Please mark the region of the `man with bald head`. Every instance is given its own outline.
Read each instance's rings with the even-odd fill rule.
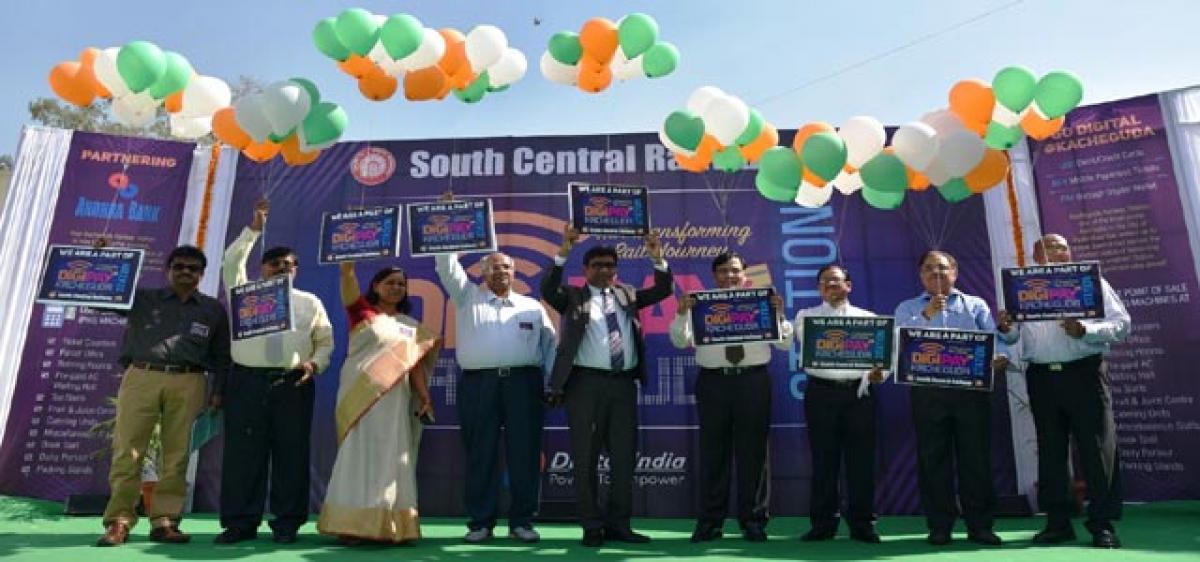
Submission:
[[[1033,538],[1035,544],[1052,544],[1075,540],[1075,533],[1071,521],[1071,491],[1069,441],[1074,436],[1087,486],[1088,506],[1087,528],[1093,536],[1093,545],[1102,548],[1117,548],[1121,545],[1111,522],[1120,518],[1122,503],[1117,446],[1110,382],[1104,358],[1111,344],[1122,342],[1130,333],[1131,319],[1119,297],[1107,281],[1102,279],[1105,318],[1090,320],[1066,319],[1014,323],[1006,311],[1000,313],[997,327],[1002,339],[1008,343],[1023,342],[1022,358],[1028,361],[1026,380],[1038,441],[1038,503],[1048,516],[1047,527]],[[1059,234],[1047,234],[1034,245],[1034,259],[1040,266],[1072,262],[1068,241]]]
[[[480,543],[491,539],[497,517],[500,482],[497,458],[501,425],[505,430],[505,454],[512,500],[508,516],[509,536],[527,544],[541,540],[531,523],[539,501],[539,464],[543,425],[543,370],[551,359],[556,337],[547,313],[537,300],[513,292],[514,259],[498,251],[485,257],[481,264],[482,285],[471,284],[456,254],[436,255],[436,272],[455,306],[456,357],[462,371],[457,388],[458,409],[466,460],[465,504],[469,517],[466,542]]]

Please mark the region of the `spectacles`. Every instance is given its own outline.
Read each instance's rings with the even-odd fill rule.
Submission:
[[[204,270],[204,266],[197,264],[174,263],[169,267],[173,271],[182,271],[199,272]]]
[[[955,268],[953,266],[945,265],[926,265],[921,267],[921,271],[929,273],[936,272],[948,272],[953,270]]]
[[[590,268],[601,269],[614,269],[618,266],[616,262],[603,261],[605,262],[597,261],[593,261],[586,265]]]
[[[298,261],[290,260],[283,258],[279,258],[268,261],[267,264],[275,268],[293,268],[298,267],[299,264]]]

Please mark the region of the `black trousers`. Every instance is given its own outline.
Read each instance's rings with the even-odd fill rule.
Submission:
[[[225,528],[256,529],[262,521],[269,480],[270,508],[275,518],[269,524],[276,531],[294,531],[308,521],[309,493],[310,435],[315,385],[311,382],[299,387],[295,384],[303,374],[299,371],[252,368],[236,364],[226,386],[224,396],[224,435],[220,503],[220,524]]]
[[[851,529],[872,529],[876,519],[874,507],[875,486],[876,416],[876,402],[873,393],[859,399],[857,392],[859,381],[835,382],[810,376],[805,396],[804,408],[808,426],[813,474],[811,484],[809,517],[814,530],[835,530],[838,525],[838,514],[843,515]],[[848,510],[842,510],[839,486],[843,461],[845,466],[845,494],[848,500]]]
[[[464,370],[458,384],[458,409],[467,464],[465,498],[469,529],[494,528],[497,519],[500,485],[498,458],[501,425],[505,431],[505,458],[511,495],[508,518],[509,528],[530,526],[539,504],[540,490],[539,464],[541,451],[544,414],[542,373],[539,367],[519,367],[506,372],[493,369],[473,371]]]
[[[957,389],[914,387],[911,393],[911,402],[916,431],[918,454],[918,480],[922,507],[930,530],[951,530],[959,513],[957,504],[961,503],[963,517],[969,530],[992,529],[996,500],[992,479],[991,452],[991,394],[986,392]],[[959,502],[955,501],[955,483],[957,479]]]
[[[768,440],[771,406],[771,390],[770,375],[765,365],[727,374],[719,370],[701,369],[695,386],[699,423],[700,461],[700,522],[720,526],[728,513],[731,478],[731,460],[736,466],[737,519],[743,528],[749,523],[765,524],[769,518],[770,478],[768,458]]]
[[[575,367],[565,390],[565,401],[574,467],[574,485],[578,512],[582,527],[589,530],[608,527],[620,530],[629,529],[632,512],[632,490],[637,448],[637,387],[633,371],[612,375],[603,375],[589,369]],[[597,464],[602,450],[607,451],[609,459],[607,510],[600,510],[599,487],[602,482]]]
[[[1087,483],[1088,511],[1087,527],[1092,531],[1111,528],[1111,521],[1121,519],[1122,499],[1116,432],[1112,408],[1111,387],[1106,365],[1099,354],[1075,361],[1056,365],[1030,363],[1027,369],[1026,379],[1037,436],[1038,448],[1038,499],[1040,508],[1048,513],[1048,525],[1061,528],[1070,524],[1073,500],[1071,480],[1069,473],[1069,437],[1074,436],[1084,477]]]

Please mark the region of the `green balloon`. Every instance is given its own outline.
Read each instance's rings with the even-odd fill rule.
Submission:
[[[664,124],[664,131],[669,140],[685,150],[696,150],[704,137],[705,127],[701,117],[687,110],[679,110],[671,113],[667,118]]]
[[[990,148],[1001,150],[1007,150],[1013,147],[1023,137],[1023,131],[1019,125],[1011,127],[1006,127],[997,122],[993,121],[988,124],[987,132],[984,138],[985,144]]]
[[[897,192],[883,191],[864,186],[860,191],[864,200],[873,207],[882,210],[893,210],[898,208],[903,202],[905,195],[904,191]]]
[[[798,182],[794,187],[789,188],[778,185],[771,182],[761,168],[756,175],[755,182],[758,192],[765,198],[772,201],[783,203],[793,203],[799,188]]]
[[[1036,78],[1031,70],[1023,66],[1011,66],[1000,70],[993,79],[992,86],[996,101],[1012,111],[1018,113],[1024,109],[1033,101],[1035,88],[1037,83]]]
[[[620,21],[618,28],[619,45],[627,59],[632,59],[648,50],[657,40],[659,31],[657,23],[651,16],[641,13],[634,13],[628,15]]]
[[[712,162],[713,167],[721,171],[730,173],[735,172],[743,168],[746,162],[744,157],[737,146],[729,146],[714,154]]]
[[[937,187],[938,190],[945,200],[951,203],[957,203],[964,200],[973,194],[963,178],[954,178]]]
[[[1078,106],[1083,96],[1083,86],[1080,80],[1075,74],[1065,71],[1055,71],[1046,75],[1038,82],[1035,90],[1034,99],[1042,112],[1048,119],[1056,119]]]
[[[380,29],[371,13],[361,8],[352,8],[344,11],[336,17],[335,30],[338,40],[352,52],[365,57],[371,50],[379,39]]]
[[[490,79],[488,73],[484,71],[470,84],[465,88],[461,90],[453,90],[454,95],[461,101],[468,103],[476,103],[482,100],[488,89]]]
[[[351,54],[349,50],[341,42],[337,37],[336,28],[336,18],[330,17],[319,21],[312,33],[313,41],[318,50],[323,54],[330,58],[340,62],[346,60]]]
[[[752,142],[761,134],[764,123],[764,119],[758,110],[751,108],[749,111],[749,121],[746,128],[743,131],[735,140],[735,144],[739,146],[743,146]]]
[[[344,110],[336,104],[329,102],[321,102],[313,107],[300,126],[302,130],[306,144],[313,146],[323,146],[336,141],[343,133],[348,123],[348,117]]]
[[[649,78],[658,78],[669,74],[674,71],[678,64],[680,55],[678,50],[673,44],[661,41],[653,44],[643,55],[643,70]]]
[[[577,64],[582,56],[583,51],[578,34],[568,31],[564,31],[555,34],[551,37],[548,43],[548,50],[551,56],[557,61],[563,64],[573,66]]]
[[[802,168],[800,159],[790,147],[776,146],[765,151],[758,163],[759,169],[758,178],[763,178],[769,185],[778,186],[791,190],[793,199],[799,187],[802,175]]]
[[[882,151],[862,166],[860,174],[864,184],[864,189],[869,188],[879,191],[883,191],[895,193],[905,191],[908,187],[907,172],[904,163],[896,156]]]
[[[502,86],[489,86],[486,90],[490,93],[495,93],[502,92],[508,89],[511,85],[507,84]]]
[[[134,93],[139,93],[148,88],[160,79],[166,71],[167,62],[165,54],[154,44],[146,41],[133,41],[125,45],[119,50],[117,58],[117,69],[126,86]]]
[[[306,78],[298,77],[293,77],[288,80],[294,83],[304,89],[308,93],[310,100],[309,104],[310,108],[317,106],[320,102],[320,94],[316,84]]]
[[[847,147],[840,136],[832,132],[823,132],[811,135],[805,142],[802,148],[801,159],[804,167],[825,181],[831,181],[841,172],[846,163],[847,157]]]
[[[392,59],[399,60],[408,56],[417,50],[423,40],[424,34],[424,25],[416,18],[407,14],[397,14],[389,17],[380,29],[379,40]]]
[[[189,62],[180,54],[173,52],[165,52],[166,67],[162,77],[148,88],[148,93],[156,99],[162,99],[186,88],[194,72]]]

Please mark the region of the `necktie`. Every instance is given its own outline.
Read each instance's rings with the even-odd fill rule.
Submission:
[[[737,344],[739,345],[730,345],[725,347],[725,357],[731,364],[735,366],[743,360],[745,356],[745,351],[743,345]]]
[[[620,328],[620,324],[617,317],[615,300],[610,289],[606,289],[603,294],[604,304],[604,311],[608,332],[608,346],[610,354],[611,364],[613,370],[619,371],[624,369],[624,353],[623,342]]]

